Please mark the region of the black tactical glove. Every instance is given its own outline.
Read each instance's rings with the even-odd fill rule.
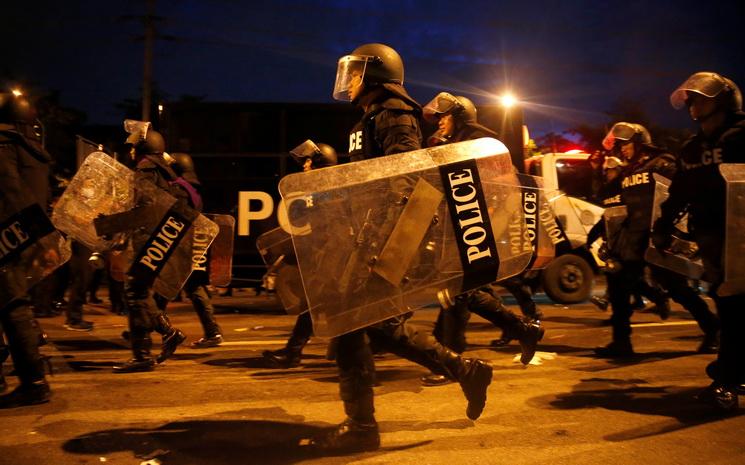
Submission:
[[[655,221],[651,235],[651,239],[654,246],[658,249],[662,251],[670,248],[673,238],[673,228],[660,218]]]

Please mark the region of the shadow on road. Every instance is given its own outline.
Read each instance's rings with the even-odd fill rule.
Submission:
[[[684,388],[673,386],[652,386],[642,379],[588,378],[574,386],[571,393],[559,394],[546,403],[552,407],[559,409],[585,409],[595,407],[670,418],[639,427],[605,436],[607,440],[617,442],[658,435],[732,417],[715,412],[711,407],[696,400],[695,396],[703,388]]]
[[[667,351],[637,352],[633,356],[621,358],[610,359],[606,359],[599,357],[590,349],[583,349],[589,352],[581,356],[597,360],[605,360],[607,364],[599,366],[597,363],[584,367],[575,367],[573,370],[589,372],[599,372],[618,368],[623,366],[636,365],[647,363],[651,363],[696,355],[696,351]]]
[[[310,439],[330,430],[331,426],[320,426],[301,423],[289,423],[272,421],[246,420],[204,421],[192,421],[174,422],[155,428],[127,428],[107,430],[89,433],[67,441],[62,447],[68,453],[102,456],[113,453],[131,451],[135,456],[145,460],[157,458],[164,464],[188,465],[192,464],[231,465],[252,463],[266,465],[292,464],[318,458],[325,464],[345,464],[350,462],[352,457],[373,457],[395,451],[408,449],[428,444],[430,440],[393,447],[385,447],[373,452],[343,456],[330,457],[324,456],[308,445]]]

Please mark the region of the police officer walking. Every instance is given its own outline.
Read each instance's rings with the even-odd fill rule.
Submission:
[[[713,72],[699,72],[692,75],[671,94],[670,101],[675,109],[687,107],[690,117],[699,124],[699,131],[682,145],[679,158],[680,165],[669,190],[669,197],[662,205],[661,217],[655,222],[652,239],[657,248],[664,250],[670,246],[674,223],[684,212],[688,212],[688,226],[699,248],[705,271],[704,279],[711,283],[709,292],[716,305],[721,323],[720,345],[717,360],[706,370],[713,381],[699,397],[719,410],[732,411],[738,407],[738,390],[745,379],[745,339],[742,334],[745,324],[745,294],[722,296],[717,292],[724,279],[723,257],[727,223],[726,210],[726,184],[718,169],[721,163],[745,163],[745,115],[742,111],[742,96],[740,90],[732,80]]]
[[[55,230],[45,213],[49,197],[49,165],[52,158],[28,129],[33,123],[36,117],[35,109],[25,97],[8,93],[0,93],[0,218],[7,218],[15,214],[12,224],[0,224],[0,233],[12,226],[19,228],[35,226],[40,234]],[[0,308],[0,325],[8,341],[8,347],[20,384],[10,393],[0,397],[0,408],[8,408],[49,402],[51,391],[45,377],[43,360],[39,351],[40,329],[34,319],[29,297],[25,295],[14,299]],[[0,258],[3,265],[18,258],[10,248],[12,244],[4,244]],[[41,238],[22,233],[26,240],[37,240]],[[5,389],[5,383],[3,378],[0,388]],[[22,212],[23,219],[18,218],[17,212]]]
[[[393,319],[376,325],[346,333],[336,338],[337,350],[336,360],[339,371],[340,392],[347,418],[328,435],[314,439],[313,446],[321,451],[338,452],[373,450],[379,448],[380,438],[374,412],[373,390],[374,376],[374,363],[368,339],[378,347],[430,367],[439,366],[458,380],[468,401],[467,414],[471,419],[479,418],[486,401],[486,390],[491,381],[492,368],[483,360],[463,358],[436,342],[429,336]],[[367,44],[357,48],[349,55],[339,58],[334,93],[334,99],[349,101],[364,111],[361,121],[353,128],[350,137],[350,158],[354,161],[420,149],[422,138],[418,119],[422,109],[403,87],[404,68],[401,58],[395,50],[383,44]]]

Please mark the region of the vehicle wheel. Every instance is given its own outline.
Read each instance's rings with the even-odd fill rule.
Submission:
[[[544,270],[542,274],[543,289],[552,300],[558,303],[566,304],[583,302],[589,298],[594,280],[594,273],[589,264],[579,256],[571,254],[565,254],[554,259]]]

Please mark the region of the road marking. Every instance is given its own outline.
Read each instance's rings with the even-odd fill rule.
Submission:
[[[249,341],[225,341],[221,343],[219,347],[230,346],[250,346],[273,345],[282,345],[287,342],[284,340],[253,340]]]
[[[695,321],[681,321],[677,322],[669,322],[647,323],[641,323],[631,324],[631,327],[648,327],[671,326],[680,326],[695,325],[699,324]]]

